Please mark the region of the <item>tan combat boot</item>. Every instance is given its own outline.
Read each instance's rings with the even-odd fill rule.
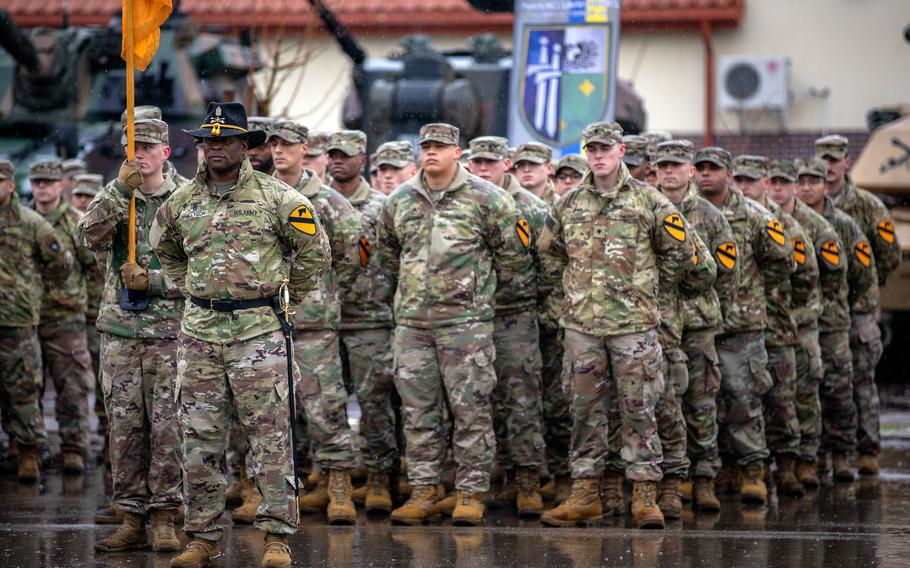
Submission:
[[[661,481],[659,486],[658,505],[665,518],[674,520],[682,517],[683,504],[679,492],[680,478],[676,476],[667,476]]]
[[[692,502],[693,498],[693,482],[691,479],[687,479],[680,482],[679,487],[679,494],[681,499],[684,503],[688,503]]]
[[[180,548],[180,542],[176,534],[174,526],[174,513],[177,511],[156,509],[151,512],[150,517],[150,525],[152,536],[152,542],[151,547],[154,552],[177,552]]]
[[[557,527],[575,526],[599,521],[604,517],[599,492],[600,479],[578,479],[573,482],[571,493],[567,500],[555,508],[545,512],[541,516],[540,521],[543,525]]]
[[[528,468],[521,468],[517,470],[515,478],[516,494],[516,506],[519,517],[525,517],[538,518],[543,510],[543,501],[539,492],[540,488],[540,482],[538,473]]]
[[[80,452],[63,452],[63,464],[62,466],[64,474],[73,475],[80,475],[85,473],[85,467],[83,457]]]
[[[327,478],[323,475],[319,480],[318,484],[310,491],[299,497],[298,504],[300,512],[312,514],[324,513],[329,504],[329,500]]]
[[[112,503],[108,507],[97,510],[94,517],[95,524],[120,524],[123,522],[124,512],[116,503]]]
[[[818,477],[816,464],[804,460],[800,460],[796,469],[796,476],[805,489],[811,491],[816,489],[820,486],[820,481]]]
[[[320,466],[314,463],[306,479],[305,484],[306,487],[311,489],[316,487],[324,478]]]
[[[737,492],[737,481],[739,466],[735,460],[727,457],[723,457],[721,467],[715,479],[715,485],[717,493],[722,494],[732,494]]]
[[[365,500],[365,508],[368,515],[387,515],[391,512],[392,506],[392,502],[390,490],[390,479],[387,473],[374,472],[368,474],[366,486],[368,490]]]
[[[124,518],[122,525],[110,536],[104,539],[97,541],[94,546],[95,550],[99,552],[115,552],[128,550],[143,549],[147,547],[147,537],[145,527],[145,519],[142,515],[126,512]]]
[[[251,490],[245,492],[242,504],[231,512],[232,521],[236,524],[251,524],[254,522],[257,512],[259,506],[264,499],[256,487],[252,485]]]
[[[292,564],[287,534],[266,533],[265,537],[264,552],[261,562],[261,568],[291,568]]]
[[[859,456],[858,468],[861,475],[873,476],[879,474],[880,469],[876,454],[864,454]]]
[[[364,484],[360,486],[353,489],[351,498],[355,505],[364,505],[369,488],[368,484]]]
[[[829,456],[827,452],[821,452],[817,454],[817,459],[816,464],[818,473],[826,474],[830,470],[830,463]]]
[[[638,528],[656,529],[665,527],[664,516],[660,508],[656,503],[658,483],[654,481],[637,481],[633,483],[633,488],[631,510],[634,522]]]
[[[841,452],[832,452],[832,461],[833,477],[836,482],[851,482],[855,481],[855,475],[851,467],[848,455]]]
[[[17,458],[18,464],[18,478],[21,483],[35,483],[39,481],[40,477],[38,450],[36,446],[19,445]]]
[[[351,498],[351,494],[353,490],[350,474],[346,471],[334,470],[330,470],[328,478],[328,487],[329,503],[326,509],[327,518],[330,525],[352,525],[356,523],[356,509]]]
[[[767,499],[767,487],[763,481],[764,473],[764,465],[760,462],[753,462],[741,468],[739,477],[740,493],[741,502],[749,504],[762,505],[766,503]]]
[[[793,456],[786,454],[780,454],[775,457],[777,466],[777,470],[775,474],[775,481],[778,489],[778,493],[794,497],[801,497],[805,495],[805,490],[802,484],[797,478],[795,472],[795,462]]]
[[[456,491],[456,506],[452,513],[452,524],[455,526],[477,526],[483,523],[485,512],[485,506],[483,502],[484,493],[471,493],[460,491]]]
[[[244,487],[242,481],[233,481],[227,488],[225,496],[225,503],[227,507],[236,507],[243,503],[243,491]]]
[[[214,542],[198,538],[193,538],[186,546],[183,552],[172,559],[170,564],[171,568],[203,568],[209,566],[212,560],[222,555]]]
[[[624,487],[625,475],[620,473],[607,471],[601,481],[601,498],[604,517],[615,516],[622,516],[625,512]]]
[[[456,505],[456,496],[455,491],[444,496],[436,502],[436,506],[440,514],[451,517]],[[443,493],[445,490],[443,485],[443,487]]]
[[[413,485],[411,495],[406,503],[392,512],[391,517],[392,523],[398,525],[413,525],[420,524],[430,519],[439,515],[439,511],[436,505],[437,499],[437,488],[433,485]]]
[[[694,506],[700,510],[707,512],[715,512],[720,511],[721,506],[720,502],[715,493],[714,488],[714,479],[705,477],[695,477],[693,497],[694,501]]]
[[[542,499],[551,500],[555,497],[556,491],[556,484],[555,477],[551,477],[545,484],[541,485],[539,492]]]

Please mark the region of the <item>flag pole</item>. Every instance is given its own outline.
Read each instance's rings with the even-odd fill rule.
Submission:
[[[133,0],[123,0],[124,26],[124,40],[126,44],[126,91],[127,115],[126,119],[127,129],[127,160],[135,160],[135,126],[134,122],[135,106],[134,92],[135,88],[135,65]],[[134,190],[130,200],[128,223],[128,263],[136,264],[136,200]]]

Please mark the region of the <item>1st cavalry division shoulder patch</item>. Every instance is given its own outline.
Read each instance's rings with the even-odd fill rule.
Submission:
[[[879,236],[888,244],[893,244],[895,240],[895,230],[892,221],[888,219],[883,219],[885,220],[880,221],[877,228]]]
[[[766,227],[768,234],[773,241],[779,245],[784,246],[786,243],[786,238],[781,223],[776,219],[772,219],[767,223]]]
[[[870,244],[866,241],[862,241],[855,246],[855,253],[856,257],[863,266],[867,268],[872,264],[872,252]]]
[[[719,244],[715,251],[715,257],[722,266],[728,270],[732,270],[735,268],[737,256],[735,244],[734,242],[726,242]]]
[[[530,232],[528,223],[523,217],[517,221],[516,226],[516,232],[520,240],[525,248],[528,248],[530,243]]]
[[[308,235],[316,235],[316,223],[310,210],[306,205],[300,205],[291,213],[288,219],[290,225],[295,229]]]
[[[800,266],[804,265],[806,260],[806,248],[805,244],[802,239],[798,238],[792,240],[794,258]]]
[[[682,242],[686,240],[686,231],[685,226],[680,215],[675,213],[667,216],[663,221],[663,226],[667,233],[676,240]]]
[[[360,258],[361,266],[366,267],[369,263],[369,261],[372,249],[372,245],[370,243],[365,237],[360,237],[358,249]]]
[[[840,264],[840,251],[837,242],[833,240],[828,240],[821,245],[820,252],[821,257],[832,267],[838,267]]]

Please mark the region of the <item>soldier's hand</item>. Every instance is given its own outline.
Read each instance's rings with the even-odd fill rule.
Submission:
[[[138,189],[143,182],[143,177],[139,169],[139,163],[135,160],[124,160],[120,168],[117,180],[123,185],[134,191]]]
[[[120,272],[122,280],[126,289],[136,291],[147,291],[149,288],[149,279],[147,270],[134,263],[125,262],[120,268]]]

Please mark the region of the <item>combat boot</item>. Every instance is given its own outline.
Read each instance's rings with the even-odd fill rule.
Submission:
[[[308,488],[314,488],[323,480],[324,476],[319,465],[313,464],[307,477],[304,485]]]
[[[715,479],[715,485],[716,489],[719,494],[731,494],[736,493],[737,489],[736,484],[739,468],[735,460],[727,457],[723,457],[721,467]]]
[[[317,485],[310,491],[299,497],[298,504],[300,512],[303,513],[316,514],[325,512],[329,504],[329,500],[327,481],[326,476],[321,476]]]
[[[687,479],[680,482],[679,487],[679,494],[681,499],[684,503],[688,503],[692,502],[693,498],[693,482],[691,479]]]
[[[622,516],[625,512],[624,490],[623,487],[625,479],[624,475],[620,473],[607,471],[601,481],[601,499],[604,517],[613,516]]]
[[[39,465],[38,450],[36,446],[18,445],[18,478],[21,483],[35,483],[39,481],[40,477],[40,470]]]
[[[97,541],[94,546],[95,550],[99,552],[115,552],[128,550],[143,549],[148,546],[145,525],[145,519],[142,515],[126,512],[124,515],[124,520],[121,526],[110,536],[104,539]]]
[[[708,512],[715,512],[720,511],[721,505],[719,500],[715,494],[714,487],[714,479],[705,477],[695,477],[693,496],[694,502],[694,506],[700,510]]]
[[[539,493],[542,499],[551,500],[555,499],[556,489],[556,482],[555,477],[550,477],[548,481],[540,487]]]
[[[793,456],[786,454],[778,454],[776,458],[777,469],[775,477],[778,493],[782,493],[789,496],[797,497],[801,497],[805,495],[805,490],[802,484],[797,478],[795,474],[795,464]]]
[[[211,561],[222,555],[214,542],[198,538],[193,538],[186,546],[183,552],[172,559],[170,564],[171,568],[203,568],[209,566]]]
[[[820,484],[817,472],[816,464],[804,460],[800,460],[796,468],[796,476],[806,490],[814,490],[818,488]]]
[[[436,502],[436,506],[440,514],[451,517],[456,505],[456,496],[455,491],[444,496]]]
[[[660,483],[659,489],[658,504],[659,508],[667,519],[680,519],[682,515],[683,504],[679,492],[680,477],[674,476],[666,476]]]
[[[231,512],[232,521],[236,524],[251,524],[254,522],[258,508],[263,499],[257,488],[253,486],[251,491],[246,491],[242,504]]]
[[[456,496],[456,506],[452,514],[452,524],[455,526],[477,526],[482,524],[484,520],[485,508],[483,501],[484,493],[470,493],[461,491],[457,491]]]
[[[243,489],[244,489],[242,481],[238,481],[234,480],[228,487],[225,494],[225,501],[226,507],[236,507],[243,503]]]
[[[353,489],[351,498],[355,505],[364,505],[365,503],[369,488],[368,484],[364,484],[360,486]]]
[[[816,465],[818,473],[825,474],[830,471],[830,463],[829,456],[827,452],[822,452],[817,454],[817,460]]]
[[[878,474],[880,469],[876,454],[864,454],[859,456],[858,468],[861,475],[873,476]]]
[[[81,453],[77,452],[65,452],[63,455],[63,464],[62,466],[64,474],[75,475],[80,475],[85,473],[85,467],[83,457]]]
[[[832,452],[832,459],[833,477],[836,482],[851,482],[855,481],[855,475],[851,467],[847,454],[840,452]]]
[[[328,487],[329,503],[326,509],[327,517],[329,525],[351,525],[356,523],[356,509],[351,499],[351,494],[353,490],[350,474],[346,471],[334,470],[330,470],[328,478]]]
[[[761,505],[765,504],[767,500],[767,487],[763,481],[764,473],[764,465],[760,462],[753,462],[740,469],[739,481],[740,489],[740,498],[743,503]]]
[[[287,535],[272,533],[267,533],[264,538],[265,542],[264,547],[264,553],[261,562],[261,568],[290,568],[292,564]]]
[[[543,510],[543,502],[539,492],[540,486],[540,482],[538,473],[528,468],[521,468],[517,470],[515,478],[516,492],[516,506],[519,517],[530,517],[535,518],[539,517]]]
[[[112,503],[109,507],[97,510],[94,517],[95,524],[120,524],[123,522],[124,512],[116,503]]]
[[[656,529],[665,527],[664,516],[660,508],[656,503],[658,483],[654,481],[635,481],[633,486],[631,510],[634,522],[638,528]]]
[[[174,528],[174,520],[173,513],[176,511],[157,509],[151,512],[150,516],[150,520],[152,536],[152,543],[151,547],[154,552],[174,552],[180,550],[180,543]]]
[[[368,474],[366,486],[368,490],[365,499],[365,508],[368,515],[388,515],[392,508],[392,501],[390,491],[390,479],[387,473],[373,472]]]
[[[406,503],[392,512],[391,517],[392,523],[398,525],[413,525],[420,524],[434,517],[438,516],[439,511],[436,505],[437,499],[437,488],[433,485],[413,485],[411,495]]]
[[[555,508],[545,512],[541,516],[540,521],[543,525],[557,527],[566,527],[600,521],[603,517],[603,512],[599,492],[600,481],[596,479],[578,479],[573,482],[571,493],[567,500]]]

